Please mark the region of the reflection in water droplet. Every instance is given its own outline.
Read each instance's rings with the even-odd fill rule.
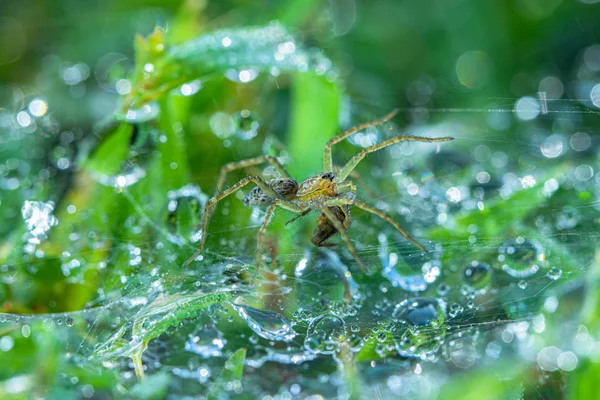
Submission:
[[[526,278],[531,276],[538,272],[545,260],[544,248],[539,242],[518,237],[517,239],[511,239],[507,241],[499,247],[499,254],[498,259],[502,264],[501,268],[509,275],[516,278]]]
[[[343,319],[333,314],[324,314],[314,319],[309,325],[304,343],[304,347],[309,351],[316,354],[333,354],[336,350],[339,343],[346,335],[346,326]]]
[[[393,317],[396,323],[393,330],[393,335],[397,350],[400,355],[405,357],[422,358],[437,351],[443,342],[445,334],[445,304],[441,300],[425,298],[413,298],[404,301],[397,305],[393,313]]]
[[[379,252],[380,258],[383,264],[382,275],[390,281],[394,287],[399,287],[410,292],[418,292],[426,290],[428,284],[435,282],[441,273],[441,262],[436,258],[438,254],[428,253],[424,255],[420,252],[416,252],[412,251],[408,254],[399,257],[397,253],[388,253],[387,238],[385,234],[380,233],[378,237],[380,245]]]
[[[243,110],[234,115],[233,118],[236,129],[236,137],[242,140],[249,140],[253,138],[257,135],[260,124],[257,119],[256,115],[248,110]]]
[[[546,275],[546,276],[552,280],[558,280],[562,275],[562,271],[560,268],[554,267],[550,269]]]
[[[358,292],[356,284],[347,268],[341,261],[336,253],[326,249],[322,249],[317,257],[312,257],[308,251],[295,268],[297,298],[302,307],[302,311],[307,315],[317,315],[335,308],[338,314],[345,315],[356,313],[356,309],[347,303],[355,298]]]
[[[202,211],[205,204],[209,197],[201,191],[200,187],[189,184],[179,189],[168,192],[167,217],[167,226],[169,230],[168,238],[172,243],[180,245],[190,242],[195,243],[201,239],[201,230],[199,224]]]
[[[283,341],[287,342],[292,340],[296,335],[289,321],[281,315],[275,312],[253,308],[251,307],[232,303],[231,306],[246,322],[251,329],[260,336],[269,340]]]
[[[128,151],[123,159],[117,161],[121,164],[100,165],[92,163],[93,167],[90,170],[90,174],[95,180],[103,185],[121,189],[128,187],[136,183],[146,176],[146,169],[151,161],[154,159],[156,144],[161,133],[150,124],[135,124],[131,125],[125,124],[115,130],[104,134],[103,142],[98,145],[98,151],[107,152],[106,146],[113,144],[113,140],[118,139],[114,135],[129,135]]]
[[[476,290],[484,290],[488,286],[491,281],[491,271],[489,265],[476,261],[472,261],[470,265],[465,268],[463,272],[463,278],[464,282],[472,288]]]
[[[226,340],[222,338],[222,333],[213,327],[211,326],[206,326],[194,335],[190,335],[189,339],[185,345],[185,350],[192,352],[199,355],[204,358],[217,357],[221,355],[221,351],[226,343]]]

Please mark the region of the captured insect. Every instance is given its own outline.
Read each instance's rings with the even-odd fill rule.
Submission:
[[[185,267],[196,259],[204,249],[209,221],[215,204],[251,183],[257,185],[244,197],[243,202],[248,206],[260,206],[267,207],[266,214],[257,234],[256,265],[252,280],[256,278],[260,266],[263,238],[277,206],[300,215],[287,222],[292,222],[314,210],[320,211],[317,226],[311,237],[311,242],[317,246],[328,246],[327,240],[336,233],[340,234],[354,258],[363,270],[367,272],[367,267],[360,258],[347,232],[352,220],[349,207],[354,206],[379,217],[391,224],[401,235],[423,251],[427,250],[410,236],[390,215],[355,198],[356,186],[348,178],[359,163],[366,155],[403,141],[413,141],[433,143],[451,141],[453,137],[432,138],[413,136],[396,136],[363,149],[334,173],[332,158],[332,147],[352,135],[368,127],[381,125],[396,115],[399,110],[395,110],[380,119],[358,125],[341,133],[329,140],[324,149],[323,164],[323,173],[309,178],[298,184],[275,157],[263,156],[226,164],[221,169],[217,183],[217,194],[205,204],[199,248],[194,255],[185,262]],[[270,163],[282,177],[266,181],[257,176],[248,176],[229,188],[221,192],[227,173],[236,170],[265,163]]]

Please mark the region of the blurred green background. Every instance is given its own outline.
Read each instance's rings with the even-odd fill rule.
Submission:
[[[598,373],[598,225],[600,218],[599,132],[600,84],[600,2],[593,0],[433,0],[428,2],[331,0],[247,1],[4,1],[0,18],[0,360],[0,398],[332,398],[596,398],[594,382]],[[359,198],[390,213],[431,252],[423,254],[380,221],[357,211],[349,235],[374,274],[364,275],[342,244],[326,251],[309,246],[316,214],[285,228],[286,212],[277,213],[267,236],[260,280],[251,286],[257,231],[265,212],[244,207],[238,195],[220,203],[211,224],[204,258],[185,269],[182,264],[196,249],[203,204],[212,195],[221,165],[265,154],[278,157],[298,181],[322,172],[322,147],[338,131],[383,116],[396,107],[401,111],[392,122],[362,131],[334,149],[334,162],[341,165],[364,147],[394,135],[453,136],[451,144],[397,145],[367,157],[358,168]],[[274,169],[262,165],[228,174],[227,186],[252,173],[274,178]]]

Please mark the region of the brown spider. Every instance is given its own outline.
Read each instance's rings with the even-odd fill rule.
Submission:
[[[188,265],[198,257],[203,250],[206,241],[208,225],[214,206],[220,201],[251,183],[257,185],[242,199],[247,206],[267,206],[266,214],[257,236],[256,267],[252,280],[256,277],[260,265],[263,236],[276,208],[279,207],[300,214],[288,223],[304,216],[314,209],[321,211],[317,226],[311,237],[311,242],[318,246],[328,246],[326,242],[334,233],[339,232],[352,255],[363,270],[367,271],[346,231],[351,225],[350,204],[389,222],[401,234],[421,250],[426,251],[424,247],[417,242],[393,220],[390,215],[367,204],[355,199],[356,187],[353,182],[346,180],[361,160],[368,154],[402,141],[441,142],[453,140],[451,137],[431,138],[412,136],[396,136],[365,148],[351,159],[334,174],[331,150],[333,145],[368,127],[381,125],[397,114],[397,109],[382,118],[371,122],[361,124],[337,135],[328,141],[324,149],[324,172],[309,178],[298,184],[275,157],[263,156],[227,164],[222,167],[217,183],[217,194],[206,203],[204,210],[200,244],[195,254],[185,262],[184,266]],[[220,192],[228,172],[260,164],[268,161],[283,177],[265,181],[257,176],[248,176],[224,191]]]

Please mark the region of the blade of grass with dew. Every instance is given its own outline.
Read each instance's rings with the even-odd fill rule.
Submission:
[[[145,39],[139,36],[136,39],[136,66],[132,78],[132,90],[124,99],[120,112],[124,113],[129,109],[138,108],[149,102],[157,100],[171,90],[196,79],[204,79],[211,76],[229,73],[232,78],[244,82],[250,81],[260,72],[273,72],[273,68],[279,73],[299,71],[313,73],[324,65],[331,65],[320,51],[308,50],[295,40],[281,24],[274,22],[268,25],[219,30],[205,34],[176,46],[169,46],[165,43],[164,32],[159,28]]]

